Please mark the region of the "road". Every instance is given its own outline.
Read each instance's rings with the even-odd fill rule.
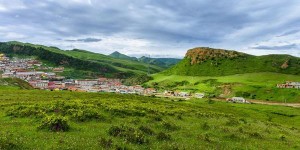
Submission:
[[[259,100],[246,100],[248,101],[255,104],[271,105],[284,106],[299,108],[300,108],[300,103],[286,103],[274,102]],[[222,98],[217,98],[212,100],[222,101],[226,101],[226,99]]]

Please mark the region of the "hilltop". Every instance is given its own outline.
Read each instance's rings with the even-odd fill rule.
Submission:
[[[130,60],[138,61],[140,62],[149,64],[161,67],[162,68],[169,68],[173,66],[179,62],[180,62],[181,59],[175,58],[152,58],[144,56],[140,57],[141,58],[132,57],[128,56],[117,51],[116,51],[109,55],[110,56],[116,58]]]
[[[186,54],[183,60],[169,70],[164,71],[164,74],[188,75],[189,76],[219,76],[239,74],[248,73],[267,72],[271,72],[289,74],[300,75],[300,58],[288,55],[273,55],[255,56],[247,54],[229,50],[217,49],[202,47],[198,48],[190,49]]]
[[[115,58],[124,59],[136,61],[137,61],[139,60],[135,57],[131,57],[123,54],[117,51],[114,52],[109,55],[110,56]]]
[[[71,50],[62,50],[56,47],[49,47],[41,45],[36,45],[28,43],[14,42],[0,42],[0,52],[5,54],[9,56],[31,56],[35,57],[40,60],[46,62],[55,66],[64,66],[67,71],[63,75],[68,77],[81,78],[89,77],[91,78],[101,76],[118,78],[122,78],[133,77],[131,76],[146,74],[148,70],[148,64],[140,62],[130,60],[120,59],[115,58],[105,55],[77,49]],[[163,70],[163,68],[154,65],[150,65],[150,73],[154,73],[159,72]]]

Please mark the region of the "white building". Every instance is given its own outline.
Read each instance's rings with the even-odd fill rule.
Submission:
[[[203,93],[195,93],[195,97],[198,98],[204,98],[205,94]]]
[[[77,84],[81,86],[92,86],[98,84],[98,80],[75,80],[75,84]]]

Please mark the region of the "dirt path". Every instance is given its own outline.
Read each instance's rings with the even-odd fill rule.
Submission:
[[[300,103],[284,103],[274,102],[270,102],[258,100],[247,100],[249,101],[256,104],[272,105],[286,106],[300,108]]]
[[[283,106],[287,106],[291,107],[300,108],[300,103],[286,103],[274,102],[259,100],[246,100],[248,101],[255,104],[271,105]],[[216,99],[212,99],[214,100],[221,101],[226,101],[226,99],[220,98]]]

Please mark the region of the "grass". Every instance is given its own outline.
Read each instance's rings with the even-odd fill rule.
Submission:
[[[20,79],[16,78],[0,78],[0,89],[33,89],[31,85],[28,85],[30,84]]]
[[[284,81],[300,81],[300,76],[296,75],[291,75],[276,73],[264,72],[266,73],[250,73],[233,75],[217,77],[199,76],[186,76],[174,75],[154,74],[153,77],[155,79],[150,81],[146,84],[150,86],[155,86],[158,88],[165,88],[179,90],[183,90],[195,92],[215,93],[219,95],[222,94],[226,97],[237,96],[243,96],[243,94],[248,93],[250,94],[249,97],[245,96],[243,97],[265,100],[275,101],[282,102],[286,100],[288,102],[300,102],[300,94],[299,90],[295,89],[280,89],[276,88],[276,84],[286,83]],[[185,84],[180,84],[181,82],[185,82]]]
[[[153,98],[134,95],[125,95],[101,93],[91,93],[69,92],[65,91],[57,92],[33,90],[0,89],[0,128],[5,129],[0,132],[0,149],[31,149],[35,148],[52,149],[242,149],[300,149],[300,133],[298,125],[300,124],[300,109],[280,106],[271,106],[251,104],[235,104],[220,102],[209,103],[206,99],[194,99],[187,101],[172,101],[172,99]],[[57,122],[62,122],[66,124],[68,130],[57,132],[46,129]],[[46,119],[46,128],[39,129]]]

